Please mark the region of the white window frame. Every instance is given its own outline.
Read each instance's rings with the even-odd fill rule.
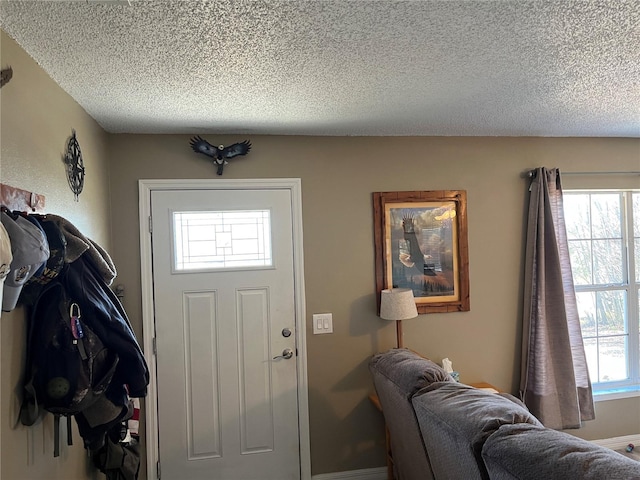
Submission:
[[[637,277],[636,271],[640,266],[640,251],[635,251],[633,199],[633,195],[640,195],[640,190],[634,189],[586,189],[564,189],[564,195],[579,194],[622,194],[623,199],[621,223],[623,247],[622,253],[626,278],[622,283],[591,285],[575,285],[576,293],[580,292],[617,291],[622,290],[626,291],[627,297],[626,301],[627,317],[626,321],[627,329],[627,345],[628,379],[617,381],[592,383],[593,391],[595,400],[608,400],[627,397],[640,396],[640,331],[639,310],[640,282]],[[636,217],[640,217],[639,212],[635,212]]]

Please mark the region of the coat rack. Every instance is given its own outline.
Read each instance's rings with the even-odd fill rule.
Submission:
[[[26,190],[0,183],[0,204],[10,210],[14,210],[26,212],[43,212],[45,207],[45,196]]]

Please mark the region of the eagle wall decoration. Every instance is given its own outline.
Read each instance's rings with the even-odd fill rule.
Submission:
[[[9,66],[9,67],[5,68],[0,71],[0,88],[6,84],[10,81],[13,75],[13,71],[11,67]]]
[[[224,145],[214,146],[199,136],[191,137],[190,143],[191,147],[195,152],[200,153],[212,158],[217,167],[217,175],[222,175],[224,166],[228,164],[228,160],[239,155],[245,155],[251,150],[251,143],[247,140],[224,147]]]

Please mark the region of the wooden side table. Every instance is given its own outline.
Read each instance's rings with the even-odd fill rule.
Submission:
[[[393,458],[392,456],[389,430],[385,422],[385,456],[387,468],[387,480],[394,480]],[[379,400],[377,394],[372,393],[368,396],[373,405],[382,413],[382,407]]]
[[[496,387],[488,383],[484,382],[479,382],[475,383],[472,383],[468,385],[478,389],[479,389],[492,392],[493,393],[500,393],[501,391]]]

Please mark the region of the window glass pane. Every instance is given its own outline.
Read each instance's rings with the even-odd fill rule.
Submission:
[[[583,338],[592,337],[597,335],[596,292],[577,292],[576,295],[577,304],[581,327]]]
[[[624,380],[628,378],[627,357],[627,344],[626,337],[622,336],[606,337],[598,339],[599,361],[599,381],[603,382]]]
[[[593,251],[593,256],[595,279],[595,284],[619,284],[624,282],[623,267],[622,244],[622,240],[594,240],[592,245]]]
[[[634,243],[635,269],[635,276],[636,282],[640,282],[640,194],[633,193],[632,198],[633,219]]]
[[[634,193],[632,196],[633,201],[632,205],[633,211],[634,237],[640,237],[640,194]]]
[[[567,192],[564,197],[565,212],[570,258],[576,293],[577,306],[591,381],[603,389],[621,386],[616,383],[610,387],[605,384],[611,382],[621,382],[637,384],[640,379],[640,367],[630,363],[630,358],[636,358],[639,353],[635,350],[640,343],[640,321],[637,314],[640,309],[640,259],[640,192],[595,192],[588,193],[577,193]],[[630,271],[629,258],[635,267],[635,272]]]
[[[593,284],[592,269],[591,241],[573,240],[569,240],[569,251],[573,277],[575,285],[589,285]]]
[[[636,273],[636,282],[640,282],[640,238],[636,238],[634,242],[635,267]]]
[[[590,218],[590,200],[588,194],[568,194],[563,196],[563,201],[567,234],[568,239],[587,239],[591,237]]]
[[[190,270],[236,268],[241,267],[263,267],[272,265],[270,218],[270,210],[253,210],[246,211],[173,212],[174,223],[175,269],[181,271]]]
[[[583,344],[584,344],[585,352],[589,374],[590,379],[592,383],[597,383],[599,378],[598,363],[598,350],[597,341],[596,337],[591,339],[584,339]]]
[[[623,334],[627,333],[625,303],[626,305],[626,291],[603,291],[597,293],[597,331],[600,336],[604,335]]]
[[[592,232],[593,238],[621,238],[621,196],[617,194],[595,194],[591,196],[591,210]]]

